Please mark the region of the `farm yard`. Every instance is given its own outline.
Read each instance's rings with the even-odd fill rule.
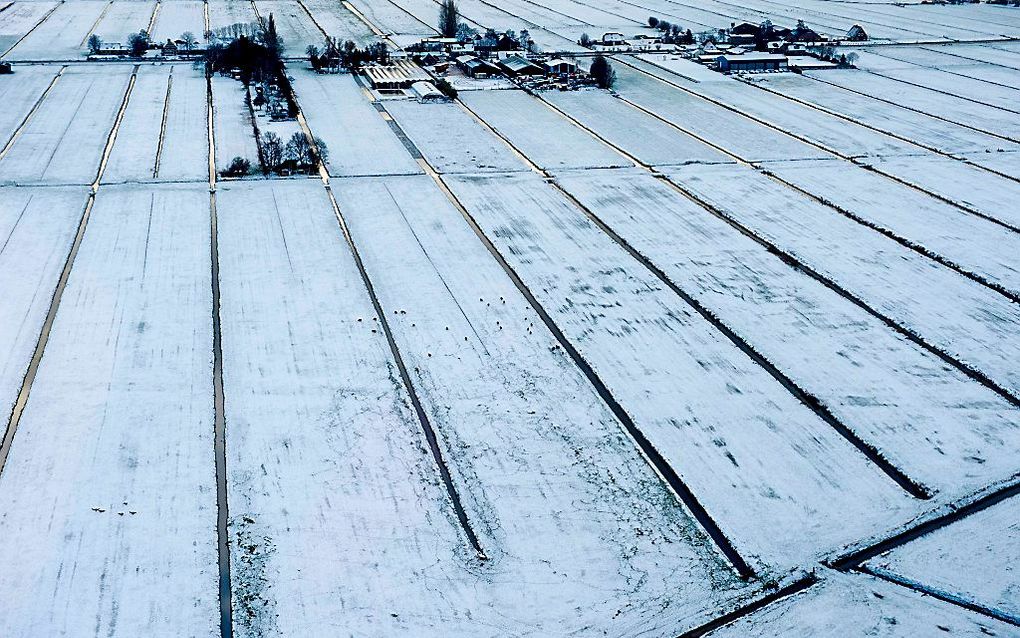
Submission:
[[[649,636],[669,638],[768,636],[1020,636],[1020,363],[1020,7],[1005,4],[730,0],[460,0],[452,24],[440,19],[442,0],[0,0],[0,598],[0,636],[290,638],[350,636]],[[765,35],[795,30],[809,38],[765,41]]]

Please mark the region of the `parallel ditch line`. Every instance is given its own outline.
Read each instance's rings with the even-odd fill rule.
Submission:
[[[927,247],[921,243],[910,239],[889,228],[867,219],[783,178],[779,175],[772,173],[767,167],[760,167],[762,173],[789,187],[793,191],[798,192],[820,204],[838,211],[845,216],[895,241],[903,246],[928,258],[979,284],[989,288],[1015,303],[1020,303],[1020,295],[1001,284],[954,261]]]
[[[8,55],[23,41],[37,29],[59,8],[64,4],[65,0],[60,0],[57,4],[43,15],[32,28],[23,35],[10,46],[6,51],[0,52],[0,59]]]
[[[901,141],[911,144],[940,156],[957,161],[997,176],[1012,179],[1007,175],[975,163],[963,155],[949,153],[940,149],[885,130],[852,117],[821,106],[777,91],[759,84],[748,84],[758,89],[765,91],[810,108]],[[842,158],[870,171],[877,173],[904,186],[950,205],[958,209],[1013,231],[1020,233],[1020,227],[1015,226],[974,208],[941,195],[886,171],[870,163],[871,158]],[[937,116],[930,116],[948,123],[1013,142],[1012,139]],[[844,89],[870,99],[883,100],[849,89]],[[908,107],[888,102],[899,107],[926,115],[931,115]],[[815,78],[810,78],[816,81],[840,89],[844,88]]]
[[[147,26],[146,31],[150,36],[153,32],[161,6],[161,0],[157,0],[154,6]]]
[[[945,505],[946,512],[932,517],[864,547],[856,548],[846,553],[824,561],[825,565],[839,571],[849,571],[857,568],[867,561],[906,544],[916,539],[985,510],[1005,500],[1020,496],[1020,479],[1014,477],[1011,481],[1002,486],[975,497],[971,496],[959,501]]]
[[[955,57],[972,62],[1003,68],[1015,72],[1020,71],[1020,68],[967,56],[960,53],[947,50],[951,47],[940,47],[936,48],[932,46],[919,46],[920,49],[934,52]]]
[[[297,2],[315,26],[320,32],[324,38],[330,38],[330,34],[326,31],[318,21],[314,15],[302,0],[296,0]]]
[[[755,577],[755,571],[743,558],[721,528],[676,471],[643,432],[581,353],[569,340],[527,285],[486,234],[478,222],[449,187],[444,178],[437,173],[428,162],[423,160],[423,167],[469,225],[478,238],[539,316],[546,327],[593,387],[603,402],[615,416],[627,434],[634,440],[639,452],[674,494],[679,502],[691,513],[741,578],[746,580]],[[543,175],[548,175],[529,159],[506,138],[481,118],[462,102],[458,100],[462,107],[526,161],[528,165]]]
[[[221,305],[218,242],[218,222],[216,202],[216,187],[214,107],[211,78],[207,69],[206,74],[207,104],[208,177],[210,204],[210,244],[213,340],[212,344],[213,362],[214,420],[214,462],[217,491],[217,548],[218,590],[221,638],[232,638],[233,630],[232,588],[230,550],[225,408],[223,376],[222,328],[220,315]]]
[[[893,57],[883,53],[871,52],[876,55],[897,62],[922,68],[941,72],[994,86],[1016,90],[1016,86],[1007,85],[1003,83],[969,75],[951,70],[948,68],[941,68],[927,64],[918,63]],[[898,78],[892,78],[881,73],[881,68],[877,72],[871,69],[863,69],[867,72],[900,81]],[[1011,112],[1015,112],[1001,107],[994,107]],[[938,90],[930,87],[925,87],[931,90]]]
[[[997,283],[962,266],[915,241],[905,237],[891,229],[867,220],[829,201],[792,184],[769,170],[766,162],[749,160],[716,144],[711,144],[712,147],[751,167],[775,182],[807,196],[818,203],[863,226],[875,231],[909,249],[946,267],[960,275],[1005,297],[1012,302],[1020,302],[1020,295]],[[675,124],[647,108],[637,106],[644,112],[703,142],[708,143],[705,139]],[[862,166],[856,159],[818,145],[814,145],[835,155],[839,158]],[[716,101],[660,78],[665,83],[715,104]],[[786,132],[764,121],[753,118],[760,124],[786,134]],[[623,63],[654,78],[655,76],[625,62]],[[637,107],[636,103],[618,95],[626,103]],[[998,225],[1013,230],[1009,225],[1000,223]],[[971,211],[958,207],[969,215]],[[741,110],[731,109],[738,113],[743,114]]]
[[[6,143],[0,151],[0,162],[5,157],[18,139],[55,85],[68,67],[63,64],[47,86],[37,99],[30,110],[19,124]]]
[[[209,5],[209,0],[205,0],[203,4],[203,14],[204,36],[205,41],[210,39],[211,33],[211,27]]]
[[[160,128],[156,153],[152,174],[153,179],[158,178],[161,159],[164,144],[171,99],[173,75],[173,66],[171,66],[168,76]]]
[[[332,190],[329,173],[318,152],[314,136],[299,106],[297,118],[303,132],[315,151],[318,162],[319,175],[329,199],[339,226],[353,258],[363,284],[368,294],[400,376],[405,388],[461,528],[479,561],[489,559],[470,521],[440,445],[437,430],[429,418],[410,375],[370,276],[341,209]],[[296,96],[291,88],[291,97],[294,104],[298,104]]]
[[[920,192],[945,202],[961,210],[971,213],[1013,230],[1017,230],[1012,226],[980,212],[887,173],[871,165],[868,157],[853,157],[840,152],[812,139],[801,136],[725,103],[693,91],[688,88],[656,75],[625,60],[620,56],[613,57],[621,63],[649,77],[685,92],[693,96],[726,109],[767,128],[835,156],[877,173]],[[779,94],[784,98],[861,126],[947,158],[962,162],[977,169],[1014,181],[1020,180],[1006,174],[972,162],[966,158],[957,156],[863,123],[844,115],[826,110],[810,103]],[[666,122],[672,122],[640,106],[645,111]],[[852,91],[870,99],[878,99],[863,93]],[[652,66],[671,72],[654,63],[646,62]],[[825,81],[812,78],[821,83],[831,84]],[[738,157],[729,151],[723,151],[732,156]],[[635,104],[624,98],[629,104]]]
[[[885,581],[936,599],[954,606],[1015,626],[1020,628],[1020,618],[1011,614],[995,609],[966,598],[922,583],[916,582],[884,569],[862,566],[853,569],[857,572],[870,575]]]
[[[79,44],[79,48],[84,47],[87,43],[89,38],[95,31],[98,27],[100,23],[107,13],[109,9],[113,4],[114,0],[109,0],[98,17],[83,38]]]
[[[551,183],[584,214],[590,221],[671,291],[679,297],[750,359],[766,372],[796,399],[863,454],[867,459],[902,489],[915,498],[928,500],[932,495],[926,487],[916,482],[887,458],[879,449],[867,442],[832,413],[824,401],[805,389],[783,372],[711,310],[682,288],[664,271],[623,237],[598,215],[553,179]],[[539,97],[539,101],[568,121],[637,163],[639,167],[654,175],[656,171],[586,126],[554,105]]]
[[[725,626],[729,625],[781,600],[803,592],[820,581],[815,575],[811,574],[758,599],[715,618],[678,636],[677,638],[701,638]]]
[[[1013,114],[1020,115],[1020,111],[1018,111],[1008,108],[950,92],[945,90],[936,88],[913,82],[892,76],[886,75],[878,71],[865,69],[866,73],[887,79],[896,82],[928,90],[939,94],[964,100],[979,105]],[[1008,88],[1016,88],[1014,87],[1005,87]]]
[[[261,132],[259,128],[254,110],[250,89],[250,85],[245,85],[246,99],[251,124],[256,145],[257,155],[261,171],[263,175],[268,175],[269,171],[265,159],[261,136]]]
[[[117,133],[127,106],[137,77],[138,65],[136,65],[125,90],[119,110],[109,133],[95,180],[91,186],[89,194],[73,240],[56,285],[36,344],[15,403],[10,414],[3,437],[0,441],[0,475],[2,473],[10,453],[14,438],[29,400],[32,387],[36,378],[70,274],[84,236],[93,207],[101,178],[116,139]]]
[[[991,390],[1015,407],[1020,408],[1020,398],[979,370],[960,360],[955,356],[928,342],[924,337],[881,312],[834,281],[754,232],[729,215],[667,176],[657,172],[653,174],[675,190],[757,243],[788,265],[806,274],[853,303],[901,335],[973,380]],[[743,165],[754,166],[726,149],[705,139],[646,108],[629,101],[621,96],[616,97],[681,132],[685,133],[733,158]]]

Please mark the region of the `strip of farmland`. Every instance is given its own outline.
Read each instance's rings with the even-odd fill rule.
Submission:
[[[682,300],[668,291],[537,174],[499,178],[453,177],[445,179],[486,234],[641,429],[701,501],[743,555],[759,567],[784,571],[831,548],[874,533],[899,517],[909,517],[917,506],[857,451],[796,400]]]
[[[768,165],[768,172],[867,223],[945,263],[952,264],[975,278],[1020,299],[1020,234],[927,196],[911,188],[887,179],[871,171],[835,160],[822,162],[776,163]]]
[[[906,63],[903,65],[892,61],[893,67],[908,70],[917,65],[927,68],[937,68],[949,74],[986,82],[996,85],[1006,86],[1016,81],[1015,69],[963,58],[951,52],[941,50],[937,48],[907,47],[886,48],[886,50],[868,49],[869,56],[857,59],[856,66],[870,69],[870,63],[880,57]],[[877,69],[889,68],[882,63]]]
[[[241,82],[214,73],[211,77],[211,90],[213,95],[214,111],[215,163],[217,171],[223,171],[229,166],[233,158],[240,157],[247,160],[255,171],[261,166],[253,125],[244,86]]]
[[[105,43],[120,43],[126,46],[130,35],[148,28],[150,19],[156,3],[152,0],[113,0],[93,31]],[[200,32],[195,36],[201,36]]]
[[[49,66],[30,66],[18,69],[17,81],[7,81],[0,83],[0,101],[4,106],[0,111],[0,152],[4,148],[54,80],[60,69]]]
[[[154,43],[164,43],[168,40],[178,39],[186,32],[190,32],[200,39],[205,30],[204,9],[204,3],[198,0],[161,0],[159,10],[151,37]]]
[[[416,146],[428,159],[430,164],[440,173],[491,172],[511,172],[529,170],[521,160],[514,157],[510,149],[504,143],[457,105],[448,103],[422,104],[415,101],[395,101],[386,103],[386,110],[393,116]]]
[[[865,574],[848,574],[826,571],[821,582],[803,592],[780,601],[709,634],[713,638],[742,638],[751,635],[762,638],[809,638],[819,636],[933,636],[949,635],[972,636],[1006,636],[1015,634],[1015,628],[1007,624],[922,595]]]
[[[721,80],[713,82],[691,82],[670,72],[641,60],[632,59],[628,61],[639,68],[681,87],[687,91],[722,103],[741,113],[747,113],[779,129],[795,133],[843,155],[852,157],[877,155],[881,156],[919,153],[918,147],[818,110],[793,102],[775,94],[754,90],[738,80],[723,76]],[[697,63],[688,61],[691,66]],[[678,120],[681,125],[685,122]]]
[[[692,163],[724,163],[734,161],[731,157],[681,132],[650,115],[632,107],[607,93],[601,92],[550,92],[543,93],[541,97],[580,122],[611,143],[622,148],[646,164],[659,166]]]
[[[292,57],[304,57],[306,48],[311,44],[321,48],[325,39],[325,35],[306,10],[295,0],[257,0],[256,4],[259,14],[267,22],[271,14],[274,18],[276,26],[285,48],[284,55]]]
[[[9,151],[0,162],[0,182],[34,182],[88,184],[94,181],[106,140],[122,101],[133,67],[124,65],[110,65],[101,67],[77,67],[68,69],[50,92]]]
[[[132,93],[120,125],[119,132],[108,161],[103,177],[105,183],[152,180],[160,142],[160,124],[164,119],[167,108],[167,95],[170,84],[170,75],[174,67],[168,66],[146,66],[140,66]]]
[[[205,187],[105,187],[96,203],[1,481],[0,557],[5,567],[0,574],[5,613],[0,616],[0,634],[11,636],[37,636],[79,633],[85,625],[106,636],[217,636],[215,509],[212,458],[212,385],[195,382],[211,378],[211,334],[208,253],[208,198]]]
[[[3,10],[3,18],[0,22],[0,55],[7,53],[11,48],[35,28],[46,15],[57,6],[57,3],[39,0],[29,2],[19,1]]]
[[[1010,450],[1020,444],[1020,412],[1001,398],[889,330],[884,324],[820,283],[791,268],[767,250],[652,176],[623,170],[615,174],[560,174],[557,182],[686,293],[746,341],[904,473],[930,487],[953,493],[965,493],[1013,475],[1020,467]]]
[[[207,94],[204,70],[190,65],[176,65],[173,72],[173,88],[170,97],[156,177],[162,180],[200,180],[208,175],[208,142],[206,133],[207,107]]]
[[[341,176],[421,173],[420,168],[379,113],[373,107],[354,78],[349,75],[320,75],[302,67],[288,69],[294,77],[293,85],[309,126],[325,141],[330,152],[328,164],[330,175]]]
[[[704,533],[671,494],[567,355],[553,346],[556,339],[428,176],[341,181],[332,187],[386,312],[422,400],[446,447],[455,478],[469,508],[479,513],[482,541],[491,560],[485,578],[493,606],[489,622],[520,626],[542,635],[575,630],[674,635],[688,628],[706,603],[727,606],[742,584]],[[672,594],[679,586],[686,593],[681,601]],[[632,604],[620,609],[620,596]]]
[[[62,3],[36,28],[5,56],[11,60],[69,60],[78,59],[82,54],[81,44],[109,4],[108,0],[78,0]]]
[[[208,5],[210,29],[213,31],[236,24],[248,24],[257,23],[257,18],[250,0],[209,0]]]
[[[538,100],[522,91],[478,91],[464,92],[460,97],[466,105],[538,165],[548,169],[610,167],[633,166],[631,162],[587,132],[559,116]]]
[[[621,64],[615,67],[618,77],[615,89],[625,99],[653,112],[657,115],[702,138],[708,139],[748,161],[758,161],[827,158],[832,156],[828,153],[747,118],[737,116],[730,110],[679,90],[665,87],[665,82]]]
[[[86,201],[84,188],[35,188],[2,186],[0,190],[0,270],[4,275],[0,280],[0,296],[4,301],[0,306],[0,418],[5,427],[19,391],[48,309],[48,305],[65,261]]]
[[[882,101],[824,81],[836,76],[819,75],[819,82],[807,77],[790,74],[776,74],[754,80],[753,85],[820,108],[904,139],[913,140],[930,148],[947,153],[983,152],[989,149],[1006,148],[1018,148],[1015,144],[1006,139],[975,128],[975,122],[966,119],[962,126],[958,123],[906,108],[896,101]]]
[[[469,635],[479,627],[462,612],[472,591],[464,587],[476,560],[461,533],[415,418],[351,255],[345,245],[321,183],[313,179],[221,185],[217,194],[229,493],[235,629],[241,635],[305,636],[309,625],[341,624],[354,633],[436,631]],[[485,602],[472,598],[471,609]]]
[[[330,36],[343,41],[352,40],[361,48],[378,41],[369,28],[348,9],[334,0],[301,0],[303,5],[311,12],[319,26]],[[299,55],[302,51],[292,48],[292,54]],[[321,48],[322,40],[317,44]]]
[[[850,72],[836,70],[826,73],[806,72],[804,76],[822,82],[847,89],[894,104],[906,107],[1006,137],[1011,140],[1020,140],[1020,124],[1016,114],[994,107],[905,83],[870,73]],[[1014,147],[1003,141],[997,147]]]
[[[764,241],[799,260],[874,309],[964,365],[971,366],[1013,396],[1020,396],[1020,375],[1013,364],[1020,353],[1020,313],[1015,304],[995,292],[965,278],[943,266],[746,167],[734,165],[693,165],[669,170],[670,179]]]
[[[1020,626],[1020,575],[1010,561],[1020,540],[1020,498],[1014,497],[940,529],[868,562],[866,568],[926,591],[979,606]]]

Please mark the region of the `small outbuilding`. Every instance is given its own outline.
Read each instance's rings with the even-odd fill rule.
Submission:
[[[572,74],[577,72],[577,66],[576,62],[562,58],[553,58],[545,62],[546,72],[552,75],[559,75]]]
[[[480,59],[474,56],[464,55],[456,59],[458,65],[464,72],[467,75],[474,78],[483,78],[495,76],[500,74],[500,69],[494,65],[486,61]]]
[[[423,81],[412,83],[411,91],[415,98],[420,102],[437,102],[446,100],[446,96],[435,87],[431,82]]]

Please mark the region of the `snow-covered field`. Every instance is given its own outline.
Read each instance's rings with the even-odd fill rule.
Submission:
[[[631,162],[587,132],[564,119],[536,98],[518,90],[505,91],[479,91],[465,92],[461,99],[473,111],[540,167],[550,169],[611,167],[630,166]]]
[[[432,104],[369,90],[365,77],[312,73],[304,49],[330,35],[366,46],[380,30],[396,48],[437,32],[440,0],[0,0],[0,51],[15,73],[0,75],[0,494],[0,638],[278,637],[832,637],[1020,636],[1017,511],[1020,477],[1020,38],[1016,7],[881,0],[459,0],[460,20],[474,28],[528,30],[540,48],[570,55],[580,34],[647,34],[650,15],[699,32],[744,21],[806,26],[836,37],[861,24],[873,41],[840,50],[860,54],[857,69],[727,76],[671,54],[614,54],[614,90],[525,92],[506,79],[450,75],[460,100]],[[156,42],[271,16],[282,36],[299,117],[284,120],[248,106],[244,83],[174,58],[86,59],[88,36],[118,43],[152,23]],[[313,135],[329,148],[325,171],[282,176],[261,173],[257,138]],[[221,176],[235,156],[252,163],[248,180]]]
[[[115,66],[76,66],[66,70],[26,124],[7,153],[0,161],[0,183],[53,183],[90,184],[96,177],[103,151],[129,83],[133,67],[119,65]]]
[[[83,635],[96,632],[109,636],[215,636],[218,622],[215,518],[216,502],[213,466],[212,340],[208,193],[200,186],[109,186],[98,196],[14,442],[0,481],[2,570],[0,584],[5,599],[0,631],[5,636]]]
[[[325,142],[329,151],[329,169],[331,175],[337,176],[420,173],[421,169],[382,116],[371,104],[365,92],[350,75],[320,75],[301,67],[290,69],[297,99],[313,132]]]

